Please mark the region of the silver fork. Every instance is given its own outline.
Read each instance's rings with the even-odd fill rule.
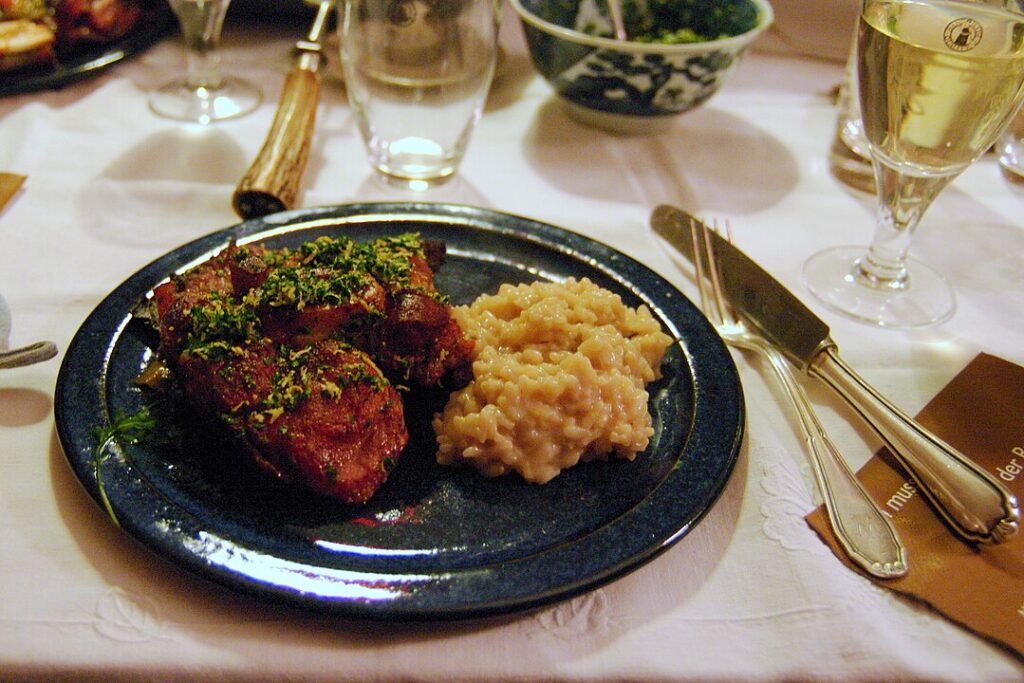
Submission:
[[[893,578],[905,575],[908,570],[905,549],[890,521],[869,496],[825,432],[800,384],[796,380],[787,361],[777,349],[752,330],[734,314],[723,293],[715,253],[706,233],[707,226],[691,221],[694,261],[702,308],[724,341],[729,345],[761,354],[770,364],[796,411],[811,457],[815,479],[820,490],[831,526],[839,543],[852,561],[871,575],[881,578]],[[730,225],[725,223],[727,238],[732,241]],[[720,232],[716,221],[714,230]]]
[[[29,365],[47,360],[57,355],[57,348],[53,342],[41,341],[20,348],[8,350],[0,350],[0,369],[19,367]]]

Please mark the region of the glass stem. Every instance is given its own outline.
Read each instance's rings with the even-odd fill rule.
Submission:
[[[227,10],[230,3],[223,0],[187,0],[183,2],[172,3],[180,22],[186,47],[187,69],[186,81],[189,88],[195,90],[202,89],[218,89],[222,83],[219,48],[222,29]]]
[[[902,290],[908,286],[906,260],[913,232],[925,211],[943,188],[954,178],[957,174],[927,176],[909,175],[892,168],[881,162],[875,161],[875,175],[879,206],[874,239],[867,253],[857,261],[853,276],[868,286],[885,289]]]

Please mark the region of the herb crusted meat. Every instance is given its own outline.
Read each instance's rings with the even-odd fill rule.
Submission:
[[[421,242],[417,235],[407,234],[360,244],[348,238],[318,238],[291,250],[229,245],[223,252],[155,289],[153,296],[160,337],[159,358],[167,365],[187,400],[203,413],[218,418],[230,428],[258,466],[276,478],[349,503],[365,503],[382,484],[409,440],[398,386],[434,386],[449,374],[465,371],[472,346],[450,314],[452,308],[433,286],[433,269],[439,265],[437,244]]]

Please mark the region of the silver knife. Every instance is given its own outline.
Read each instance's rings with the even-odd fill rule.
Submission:
[[[824,381],[871,426],[946,522],[963,538],[976,542],[1000,543],[1017,533],[1020,523],[1019,501],[996,478],[901,411],[858,375],[840,358],[828,326],[778,281],[740,250],[712,230],[707,230],[721,264],[721,284],[734,309],[803,371]],[[652,213],[651,224],[654,230],[692,263],[690,221],[698,220],[678,207],[660,204]]]

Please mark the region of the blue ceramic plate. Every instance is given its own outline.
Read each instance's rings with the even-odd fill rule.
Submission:
[[[607,246],[545,223],[483,209],[443,204],[358,204],[291,211],[248,221],[180,247],[142,269],[110,294],[86,320],[69,346],[59,374],[55,399],[56,428],[67,459],[90,495],[100,502],[94,429],[108,427],[114,415],[132,415],[153,399],[132,383],[151,355],[152,332],[131,314],[135,305],[170,274],[211,256],[233,239],[279,247],[326,235],[346,234],[360,240],[410,231],[447,242],[449,257],[435,278],[439,289],[461,305],[503,283],[585,276],[620,294],[628,305],[647,304],[678,343],[669,349],[663,364],[664,378],[649,387],[655,430],[649,449],[634,460],[581,464],[540,487],[511,476],[489,480],[470,470],[438,467],[429,417],[439,406],[427,399],[409,400],[411,443],[388,481],[368,504],[355,508],[278,488],[256,476],[242,459],[231,460],[232,444],[193,423],[164,425],[158,432],[174,438],[119,445],[99,466],[99,481],[122,528],[158,553],[198,575],[260,597],[353,618],[416,620],[481,617],[538,607],[603,585],[648,561],[689,532],[715,502],[733,469],[742,435],[743,403],[738,374],[729,354],[705,318],[676,288],[646,267]],[[186,419],[167,407],[170,422]]]
[[[69,49],[57,49],[56,59],[53,64],[39,65],[3,74],[0,84],[0,96],[12,95],[61,88],[77,81],[93,77],[145,50],[177,28],[178,24],[168,5],[162,0],[148,0],[140,3],[143,15],[132,30],[117,40],[97,45],[84,45]]]

